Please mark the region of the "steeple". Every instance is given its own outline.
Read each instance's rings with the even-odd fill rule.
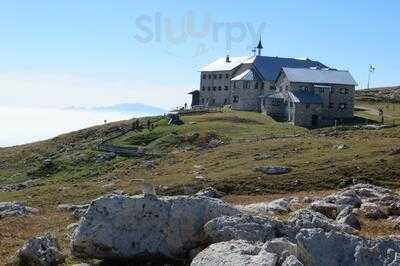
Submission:
[[[263,48],[262,41],[261,40],[261,36],[258,44],[256,48],[258,49],[258,56],[261,56],[261,51]]]

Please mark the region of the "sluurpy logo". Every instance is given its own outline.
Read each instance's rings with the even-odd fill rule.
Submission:
[[[217,47],[220,49],[221,43],[228,52],[233,48],[233,46],[239,44],[249,50],[253,50],[254,46],[265,31],[267,24],[263,22],[256,24],[248,22],[233,21],[225,22],[219,21],[215,19],[209,14],[197,14],[193,11],[188,11],[185,15],[180,18],[173,18],[166,16],[159,12],[149,15],[144,14],[139,16],[135,19],[136,33],[134,37],[137,42],[144,43],[156,42],[163,45],[166,52],[172,55],[178,56],[182,56],[180,48],[185,44],[190,42],[192,49],[189,55],[194,58],[204,55]]]

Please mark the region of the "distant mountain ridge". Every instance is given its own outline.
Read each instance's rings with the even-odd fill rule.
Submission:
[[[145,114],[151,114],[155,115],[158,114],[162,114],[166,112],[166,110],[161,108],[149,105],[138,103],[122,103],[120,104],[112,105],[108,106],[104,106],[84,107],[75,107],[73,106],[65,108],[67,110],[83,110],[87,111],[108,112],[132,113]]]

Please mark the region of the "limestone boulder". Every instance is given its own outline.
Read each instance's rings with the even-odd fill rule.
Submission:
[[[287,213],[290,211],[290,207],[289,207],[291,200],[290,198],[282,198],[280,199],[274,200],[270,202],[263,202],[246,205],[242,205],[238,206],[239,209],[253,213],[258,214],[268,214],[266,215],[277,214]]]
[[[349,265],[362,266],[389,265],[394,262],[400,249],[399,240],[370,240],[344,233],[332,231],[326,233],[321,229],[303,229],[297,236],[297,242],[299,255],[299,259],[306,265],[314,266],[318,265],[331,266],[351,266]]]
[[[264,250],[261,243],[257,243],[240,240],[231,240],[233,241],[221,242],[210,245],[210,246],[198,254],[192,261],[191,266],[207,266],[211,265],[216,266],[234,265],[249,266],[273,266],[277,265],[278,255],[268,252]]]
[[[353,211],[353,209],[349,206],[341,211],[335,220],[339,223],[348,225],[357,230],[361,229],[361,224],[357,216]]]
[[[153,195],[128,197],[123,195],[110,195],[98,199],[92,202],[87,212],[81,219],[78,226],[73,235],[70,246],[72,255],[81,258],[91,258],[111,260],[124,260],[147,259],[158,257],[169,259],[178,259],[186,256],[190,250],[197,247],[206,238],[202,227],[209,221],[218,217],[239,215],[240,211],[217,199],[202,197],[179,196],[169,197],[157,197]]]
[[[26,215],[38,213],[39,211],[38,209],[26,206],[21,203],[17,202],[0,202],[0,219],[7,217],[11,217],[26,216]]]
[[[282,264],[282,266],[303,266],[303,265],[296,256],[290,255],[292,256],[288,256]]]
[[[65,256],[60,249],[56,238],[51,234],[47,234],[44,236],[35,237],[29,239],[17,252],[18,263],[21,265],[34,266],[51,266],[63,264],[65,260]]]
[[[365,216],[365,217],[376,220],[381,219],[386,219],[388,216],[381,206],[375,203],[363,203],[361,206],[360,210],[362,211]]]
[[[282,166],[260,166],[262,167],[257,167],[255,170],[263,173],[267,175],[278,175],[285,174],[290,172],[290,168]]]
[[[233,240],[241,240],[265,242],[274,238],[278,235],[279,222],[270,219],[250,216],[234,217],[223,216],[214,219],[210,221],[204,226],[204,230],[210,242],[213,243],[228,241]]]
[[[323,201],[315,201],[311,203],[310,207],[311,209],[324,215],[329,218],[334,219],[336,218],[338,211],[337,207],[335,204]]]
[[[354,232],[354,229],[346,224],[342,224],[335,221],[329,218],[318,212],[308,209],[302,209],[295,212],[291,216],[288,221],[292,224],[299,228],[320,228],[326,231],[332,231],[330,230],[352,233]]]

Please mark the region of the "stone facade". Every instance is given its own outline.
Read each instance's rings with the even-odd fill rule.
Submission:
[[[278,91],[282,92],[284,103],[287,107],[287,113],[286,117],[288,121],[292,122],[296,125],[308,127],[331,125],[337,120],[345,119],[353,117],[354,107],[354,101],[355,85],[326,84],[322,83],[308,83],[290,82],[285,75],[280,75],[276,84]],[[317,96],[321,99],[321,103],[316,104],[314,103],[305,104],[292,102],[287,92],[295,92],[297,91],[304,91]]]
[[[211,106],[220,106],[227,105],[231,103],[231,90],[230,81],[232,77],[232,71],[217,71],[213,72],[201,72],[200,93],[200,105]]]

